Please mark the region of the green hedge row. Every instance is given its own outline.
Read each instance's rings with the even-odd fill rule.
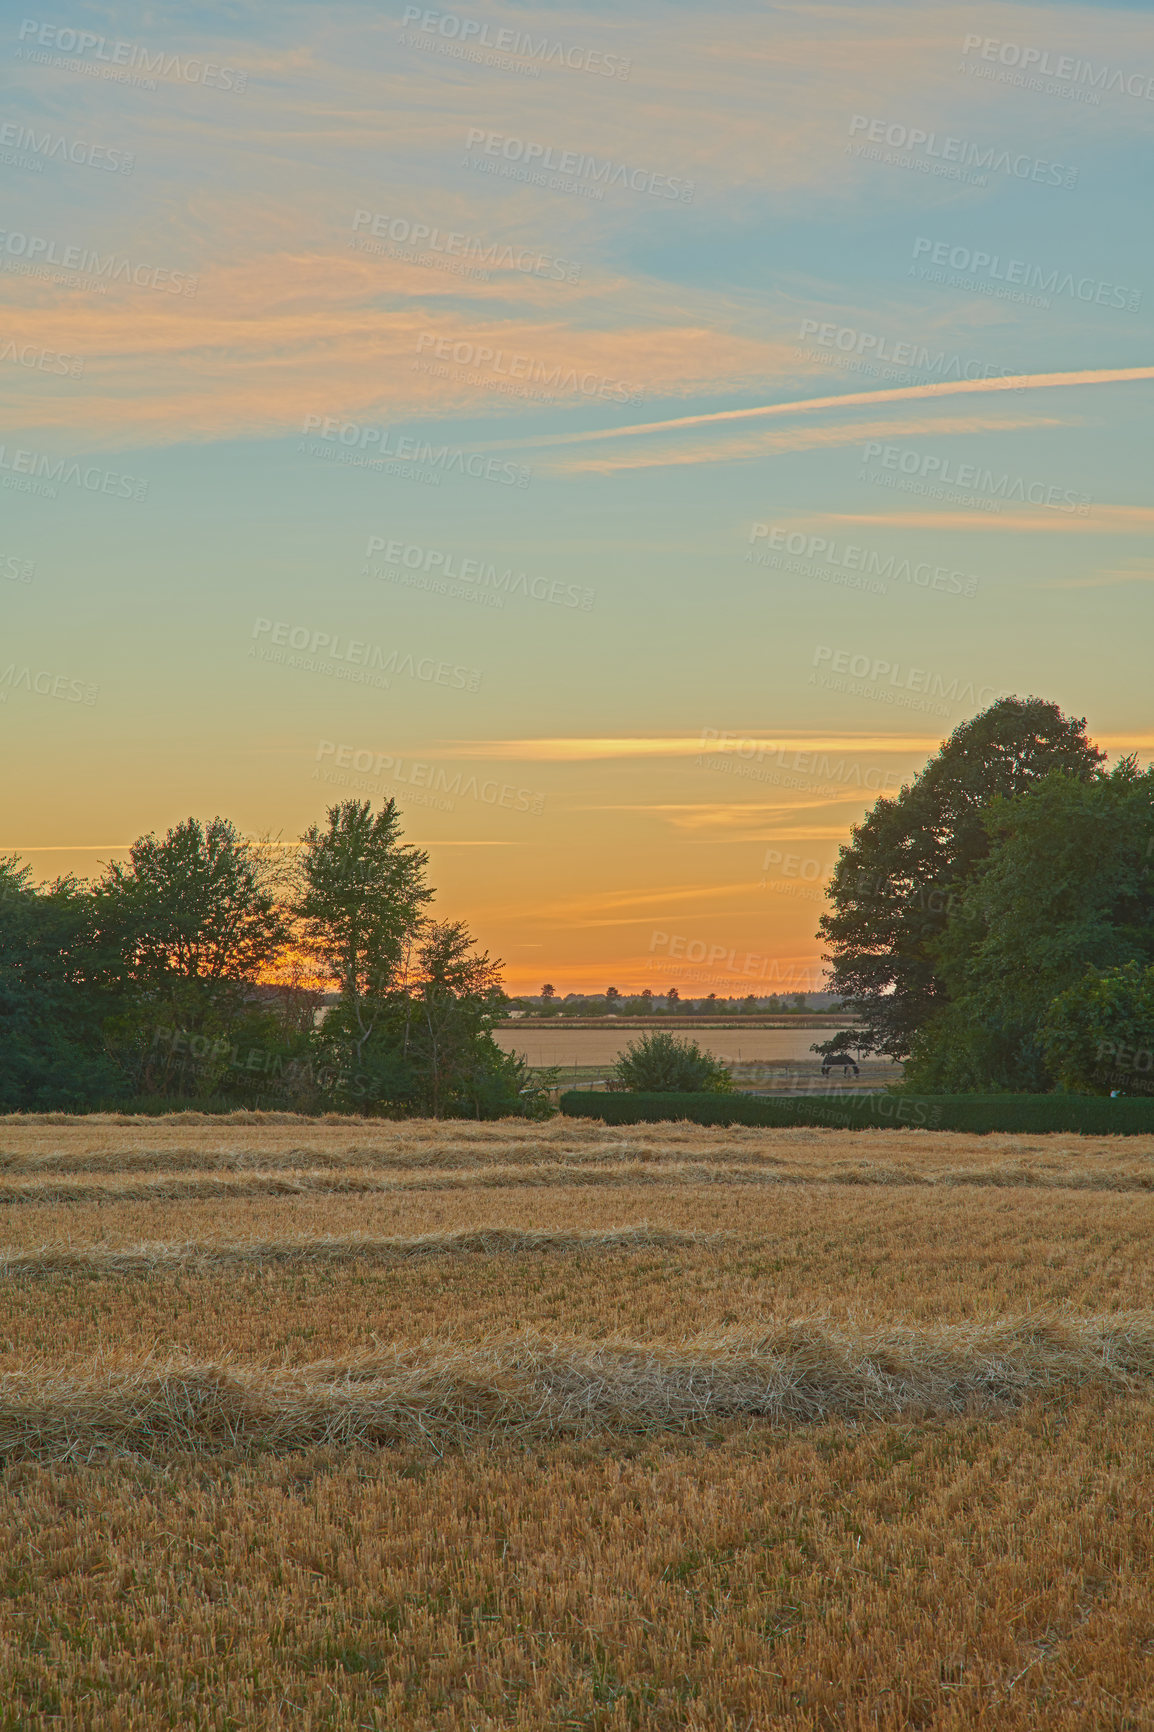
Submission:
[[[1083,1096],[1056,1093],[1043,1095],[947,1096],[894,1094],[850,1095],[763,1096],[709,1093],[653,1094],[571,1090],[560,1095],[560,1111],[568,1116],[600,1119],[609,1124],[686,1120],[705,1125],[821,1126],[853,1129],[900,1128],[976,1132],[1082,1132],[1090,1134],[1154,1134],[1154,1099]]]

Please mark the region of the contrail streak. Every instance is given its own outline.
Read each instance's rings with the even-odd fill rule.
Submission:
[[[685,416],[672,419],[613,428],[504,441],[487,448],[514,449],[529,443],[543,447],[621,438],[761,417],[784,416],[834,408],[873,405],[888,402],[927,399],[973,393],[1119,383],[1154,378],[1154,366],[1017,376],[939,382],[858,393],[833,395],[789,402]]]

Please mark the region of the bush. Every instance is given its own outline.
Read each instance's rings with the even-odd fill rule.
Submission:
[[[1129,1135],[1154,1133],[1154,1099],[1108,1098],[1057,1093],[1044,1095],[956,1096],[887,1093],[857,1096],[842,1094],[773,1097],[711,1093],[658,1093],[614,1094],[573,1090],[561,1094],[561,1114],[619,1124],[686,1120],[705,1125],[740,1124],[777,1127],[812,1126],[847,1129],[897,1129],[1031,1133],[1058,1132]]]
[[[627,1043],[615,1069],[616,1077],[627,1089],[640,1092],[721,1093],[732,1089],[732,1079],[728,1070],[691,1040],[680,1039],[664,1031],[658,1031]]]

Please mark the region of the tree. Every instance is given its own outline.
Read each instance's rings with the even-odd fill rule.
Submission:
[[[670,987],[665,995],[669,1008],[672,1009],[680,1002],[680,995],[677,987]]]
[[[552,984],[547,983],[542,986],[540,997],[547,1002],[556,997],[555,989]]]
[[[864,1048],[902,1059],[909,1056],[917,1031],[948,1002],[948,993],[932,951],[975,870],[991,849],[984,816],[993,800],[1018,795],[1056,769],[1088,782],[1105,756],[1086,739],[1084,719],[1066,718],[1055,704],[1031,697],[1002,699],[957,728],[924,770],[895,796],[880,798],[841,850],[828,890],[833,911],[821,917],[818,933],[828,942],[832,989],[844,999],[844,1009],[861,1017]]]
[[[40,890],[30,884],[31,869],[12,857],[0,858],[0,1111],[88,1110],[125,1093],[125,1077],[106,1050],[101,1024],[115,1003],[116,961],[101,949],[91,891],[71,877],[60,878]]]
[[[399,812],[391,799],[374,815],[368,802],[345,802],[328,810],[326,828],[313,827],[305,834],[297,912],[306,944],[338,985],[339,999],[324,1021],[320,1043],[332,1057],[331,1099],[341,1106],[447,1116],[491,1117],[525,1110],[537,1092],[522,1061],[502,1051],[491,1035],[508,1010],[498,963],[476,950],[464,922],[435,923],[423,912],[433,893],[425,881],[426,853],[401,841]]]
[[[401,841],[400,813],[391,798],[374,815],[370,802],[346,801],[328,808],[326,827],[311,826],[303,835],[299,865],[300,887],[295,906],[304,946],[338,987],[340,1001],[325,1020],[325,1045],[354,1073],[363,1070],[380,1020],[405,971],[422,922],[424,907],[434,894],[425,881],[427,853]],[[385,1079],[379,1073],[373,1086],[381,1087]]]
[[[282,954],[290,936],[281,872],[270,849],[244,840],[232,822],[218,816],[204,823],[193,817],[171,828],[161,840],[151,833],[132,844],[127,861],[110,863],[94,889],[94,915],[102,943],[117,955],[124,990],[122,1007],[107,1026],[108,1040],[136,1088],[146,1093],[213,1093],[213,1065],[191,1060],[173,1035],[190,1033],[219,1059],[228,1051],[241,1018],[254,1022],[253,1039],[276,1041],[275,1025],[253,1007],[253,986]]]
[[[1070,772],[1056,771],[1016,797],[992,802],[984,815],[990,848],[959,897],[941,936],[929,950],[944,987],[942,1007],[919,1029],[905,1076],[914,1087],[950,1091],[1045,1091],[1055,1085],[1043,1032],[1053,1000],[1083,982],[1089,968],[1105,971],[1154,962],[1154,768],[1141,772],[1130,757],[1086,782]]]
[[[464,921],[429,925],[424,928],[418,954],[418,971],[404,993],[402,1054],[415,1079],[417,1102],[435,1118],[446,1116],[491,1117],[518,1111],[518,1093],[525,1084],[522,1065],[493,1041],[492,1028],[502,1019],[506,1001],[501,985],[500,964],[477,952]]]
[[[259,845],[245,841],[231,822],[218,816],[204,825],[194,817],[170,829],[161,841],[151,834],[132,844],[127,862],[110,862],[96,892],[104,931],[119,942],[134,979],[162,986],[183,980],[230,984],[250,980],[277,957],[287,942],[288,930],[284,909],[279,903],[268,860]]]
[[[694,1041],[681,1039],[663,1031],[657,1031],[628,1042],[615,1067],[615,1076],[630,1090],[636,1092],[729,1092],[732,1088],[732,1079],[729,1071]]]
[[[1040,1044],[1049,1069],[1061,1090],[1085,1094],[1149,1095],[1154,1092],[1154,969],[1131,961],[1118,968],[1106,970],[1089,967],[1083,977],[1052,1000],[1040,1031]]]
[[[824,1060],[834,1060],[843,1054],[848,1059],[857,1044],[857,1031],[853,1029],[842,1029],[825,1041],[811,1043],[809,1050],[820,1055]]]

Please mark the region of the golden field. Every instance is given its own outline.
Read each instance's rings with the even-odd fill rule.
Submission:
[[[29,1118],[0,1120],[0,1444],[5,1540],[0,1621],[0,1727],[611,1728],[1154,1727],[1154,1403],[1154,1139],[545,1123],[478,1125],[188,1116],[166,1120]]]

